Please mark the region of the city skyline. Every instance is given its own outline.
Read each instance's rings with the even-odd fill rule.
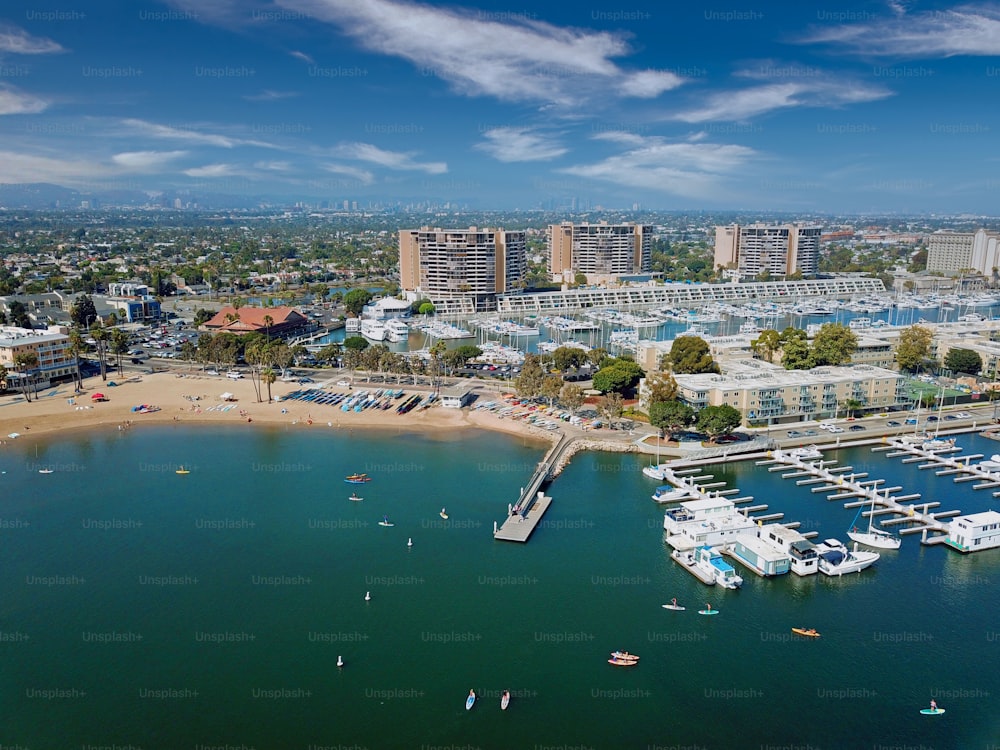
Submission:
[[[570,7],[552,3],[513,8],[492,2],[419,4],[402,0],[174,0],[143,2],[52,4],[38,10],[21,3],[0,15],[0,183],[53,183],[84,191],[198,192],[257,196],[277,201],[444,202],[476,208],[525,209],[554,206],[625,208],[992,214],[1000,185],[994,177],[1000,82],[1000,5],[984,3],[857,2],[817,8],[776,2],[675,9],[646,4]]]

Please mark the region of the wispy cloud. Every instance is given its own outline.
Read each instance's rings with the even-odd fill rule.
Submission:
[[[374,182],[374,175],[369,171],[359,168],[346,165],[332,163],[322,164],[322,168],[331,173],[344,175],[355,179],[366,185],[368,185]]]
[[[487,95],[510,101],[556,102],[565,105],[577,103],[595,91],[648,98],[683,84],[682,78],[668,71],[627,71],[612,61],[631,52],[623,34],[566,28],[527,18],[527,14],[474,13],[399,0],[278,0],[280,5],[337,26],[364,48],[386,55],[402,57],[422,69],[449,82],[458,92],[469,95]]]
[[[311,56],[301,51],[295,50],[288,53],[293,57],[306,63],[310,65],[315,65],[315,62]]]
[[[336,157],[368,162],[396,170],[408,170],[421,171],[431,174],[440,174],[448,171],[447,164],[443,162],[415,162],[413,152],[399,152],[384,150],[372,144],[358,142],[341,144],[332,149],[331,154]]]
[[[0,83],[0,115],[33,114],[44,111],[48,106],[48,101],[34,95],[23,92],[12,86]]]
[[[111,161],[115,164],[128,170],[145,172],[152,171],[157,171],[170,162],[187,155],[187,151],[179,150],[162,152],[158,151],[144,151],[122,152],[112,156]]]
[[[289,171],[291,168],[291,164],[286,161],[258,161],[253,164],[254,168],[266,171],[279,172]]]
[[[277,101],[297,97],[299,93],[291,91],[284,91],[264,90],[256,94],[247,94],[242,97],[249,101],[259,101],[263,102],[272,101]]]
[[[699,107],[678,113],[670,118],[684,122],[695,123],[711,121],[740,121],[775,110],[797,107],[840,107],[848,104],[874,101],[891,96],[893,92],[884,87],[837,76],[813,67],[790,64],[782,64],[766,61],[755,67],[741,69],[734,74],[737,78],[748,79],[759,84],[747,88],[718,91],[705,97]]]
[[[544,161],[553,159],[565,154],[568,150],[550,136],[534,132],[527,128],[504,127],[492,129],[483,133],[485,140],[474,147],[485,152],[502,162]]]
[[[237,167],[231,164],[221,163],[216,163],[188,169],[183,171],[184,174],[191,177],[200,178],[228,177],[238,173]]]
[[[10,24],[0,24],[0,53],[27,54],[53,54],[67,51],[60,45],[51,39],[33,36],[24,30]]]
[[[150,137],[181,142],[214,146],[226,148],[233,148],[237,146],[256,146],[266,148],[276,148],[271,144],[257,140],[237,138],[215,133],[204,132],[200,129],[170,126],[133,118],[129,118],[120,122],[133,132]]]
[[[595,163],[568,167],[559,171],[579,177],[597,179],[633,188],[646,189],[699,198],[717,198],[728,179],[758,153],[752,149],[738,145],[695,142],[672,142],[660,136],[642,136],[626,133],[602,133],[596,139],[629,146],[626,150]]]
[[[799,40],[805,43],[826,43],[846,47],[861,56],[884,56],[908,58],[946,57],[963,55],[972,56],[1000,56],[1000,7],[993,4],[959,6],[946,10],[937,10],[909,13],[902,3],[892,3],[891,8],[895,14],[891,17],[874,19],[860,23],[839,25],[815,29]]]

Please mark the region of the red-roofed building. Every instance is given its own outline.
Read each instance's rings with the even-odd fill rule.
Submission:
[[[239,335],[253,332],[257,332],[273,336],[283,337],[310,326],[312,321],[291,307],[260,308],[252,307],[241,307],[237,309],[231,306],[225,306],[215,316],[201,325],[198,330],[213,332],[229,332]],[[269,320],[264,319],[269,316]]]

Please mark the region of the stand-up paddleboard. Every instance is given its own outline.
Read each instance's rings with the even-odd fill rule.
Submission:
[[[924,715],[937,715],[945,713],[945,709],[939,708],[932,709],[928,708],[926,709],[921,709],[920,713]]]
[[[390,522],[386,515],[383,519],[383,520],[378,522],[378,525],[385,527],[390,527],[394,526],[394,523]]]
[[[697,614],[704,615],[715,615],[719,614],[719,610],[711,609],[704,610],[699,610]]]
[[[439,514],[441,518],[447,520],[449,517],[447,513],[445,508],[442,508]]]
[[[506,710],[508,708],[510,701],[510,692],[505,690],[502,695],[500,706],[502,710]]]
[[[364,497],[361,497],[355,494],[351,494],[353,495],[350,495],[349,500],[354,501],[362,501]]]
[[[473,706],[476,700],[476,696],[475,693],[470,691],[470,693],[466,701],[466,710],[470,710]]]
[[[633,666],[637,665],[638,661],[637,659],[613,659],[608,659],[608,663],[613,665],[624,666]]]
[[[672,604],[665,604],[661,606],[667,610],[682,611],[686,610],[686,607],[678,605]]]

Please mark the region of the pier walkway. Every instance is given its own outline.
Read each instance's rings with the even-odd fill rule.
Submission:
[[[550,506],[552,499],[541,491],[543,484],[551,478],[552,471],[573,440],[565,434],[561,434],[559,440],[553,444],[537,467],[527,484],[523,487],[516,503],[509,506],[506,521],[498,528],[494,523],[494,539],[507,541],[526,542]]]
[[[885,452],[886,457],[902,457],[903,463],[914,463],[921,462],[918,469],[936,469],[935,475],[940,476],[954,475],[952,480],[957,483],[973,481],[979,482],[973,485],[974,490],[1000,488],[1000,466],[989,468],[970,463],[974,460],[983,458],[983,454],[971,454],[959,458],[948,455],[961,450],[955,447],[942,449],[930,441],[922,443],[915,443],[898,439],[887,439],[886,445],[872,448],[872,452]],[[1000,496],[1000,492],[992,492],[994,497]]]

